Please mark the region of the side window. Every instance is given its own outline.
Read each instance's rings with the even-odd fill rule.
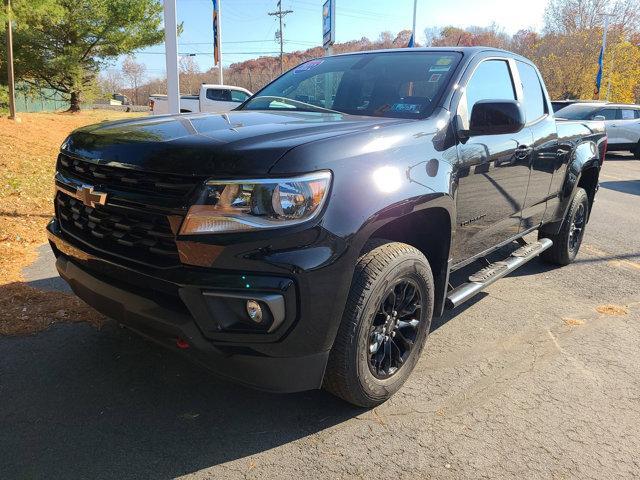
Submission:
[[[515,100],[516,98],[514,86],[507,60],[488,60],[481,63],[474,72],[466,87],[464,95],[459,105],[458,113],[466,124],[464,128],[468,128],[468,123],[471,113],[474,104],[481,100]]]
[[[537,73],[532,66],[520,61],[516,61],[522,85],[524,97],[524,105],[527,123],[537,120],[546,113],[545,102],[542,87]]]
[[[249,95],[244,92],[236,90],[231,90],[231,101],[241,103],[245,101],[249,96]]]
[[[231,101],[230,91],[225,89],[207,89],[206,94],[207,99],[215,101]]]
[[[636,118],[634,109],[621,109],[621,119],[624,120],[632,120]]]
[[[605,120],[615,120],[616,116],[617,110],[612,108],[607,108],[609,109],[604,109],[599,112],[596,113],[596,115],[600,115],[604,116]]]

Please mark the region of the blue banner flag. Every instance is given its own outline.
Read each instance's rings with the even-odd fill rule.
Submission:
[[[604,48],[602,47],[600,51],[600,53],[598,63],[599,66],[598,71],[596,77],[596,85],[594,93],[595,95],[599,95],[601,83],[603,72],[603,62]]]
[[[407,47],[409,48],[413,48],[414,46],[414,38],[413,34],[412,34],[409,40]]]
[[[218,42],[219,29],[218,25],[219,19],[219,9],[218,0],[213,0],[213,28],[214,50],[214,65],[218,65],[219,61],[219,40]]]

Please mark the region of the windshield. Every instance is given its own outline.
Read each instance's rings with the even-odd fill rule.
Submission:
[[[573,104],[560,109],[556,113],[556,117],[572,120],[584,120],[591,119],[603,106],[599,106],[580,104]]]
[[[431,114],[461,57],[457,52],[407,52],[366,53],[324,58],[308,61],[286,73],[260,91],[240,108],[246,110],[275,110],[328,112],[396,118],[423,118]]]

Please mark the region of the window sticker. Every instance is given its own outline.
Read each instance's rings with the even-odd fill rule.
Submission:
[[[295,68],[293,73],[295,74],[311,70],[311,69],[315,68],[320,65],[325,61],[321,59],[317,59],[319,60],[315,60],[309,61]]]
[[[420,113],[420,105],[418,104],[402,103],[396,103],[392,105],[391,110],[397,112],[413,113],[418,114]]]
[[[439,81],[442,75],[443,74],[439,74],[436,73],[432,74],[428,81],[434,83]]]
[[[441,58],[437,60],[436,65],[441,66],[451,65],[452,59],[448,57],[441,57]]]
[[[434,65],[429,68],[429,72],[442,72],[442,73],[450,71],[451,65]]]

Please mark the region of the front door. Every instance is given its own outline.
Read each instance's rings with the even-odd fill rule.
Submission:
[[[452,254],[454,264],[459,264],[517,235],[520,227],[520,216],[525,198],[529,176],[532,138],[531,129],[525,128],[516,134],[483,135],[475,136],[459,142],[456,175],[457,186],[455,192],[457,211],[457,222]],[[475,103],[480,100],[515,100],[517,96],[510,63],[505,59],[487,59],[478,65],[470,78],[458,105],[457,115],[462,123],[468,125],[468,118]]]

